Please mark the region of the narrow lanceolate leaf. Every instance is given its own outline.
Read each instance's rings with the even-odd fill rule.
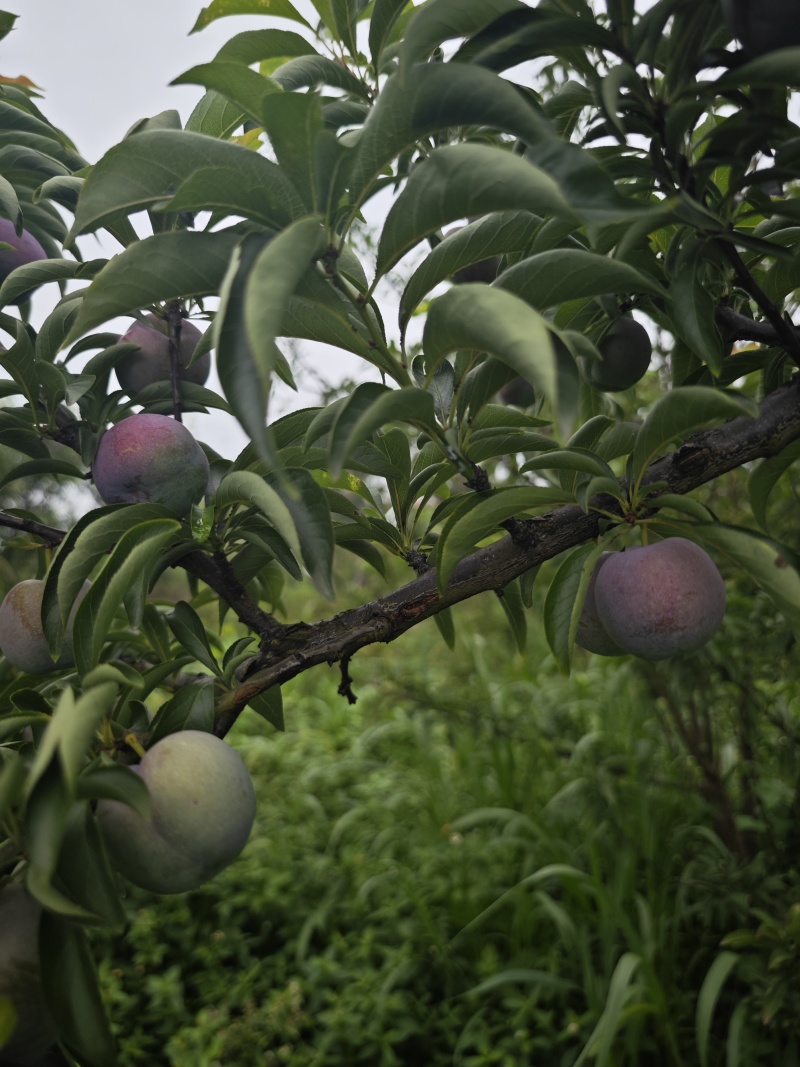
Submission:
[[[71,343],[90,330],[116,316],[129,314],[154,303],[191,296],[212,294],[218,291],[226,272],[230,258],[241,237],[231,233],[173,231],[156,235],[136,243],[111,260],[97,276],[85,292],[79,313],[65,343]]]
[[[64,690],[38,750],[29,775],[29,790],[44,776],[53,758],[57,759],[61,776],[70,796],[75,797],[78,776],[85,764],[86,752],[90,748],[96,730],[105,715],[109,713],[119,689],[113,682],[90,688],[77,699],[71,689]]]
[[[316,54],[314,47],[301,35],[293,31],[274,29],[244,31],[238,34],[222,45],[215,57],[216,61],[232,62],[248,66],[266,59],[278,57],[290,57]]]
[[[303,213],[302,203],[289,182],[273,162],[247,148],[198,133],[172,130],[148,130],[129,137],[113,148],[95,165],[85,182],[68,242],[80,233],[91,232],[123,212],[132,213],[149,207],[172,196],[185,180],[202,168],[225,167],[247,186],[260,188],[264,211],[268,211],[276,227],[285,225]]]
[[[380,66],[380,56],[385,44],[404,9],[409,5],[410,0],[375,0],[370,21],[368,44],[374,70],[379,72]]]
[[[543,138],[553,138],[552,130],[538,112],[505,80],[485,69],[466,64],[425,64],[415,67],[406,81],[394,74],[386,83],[365,124],[355,152],[351,181],[352,200],[359,204],[376,177],[404,149],[436,131],[462,125],[484,125],[510,134],[527,142]]]
[[[116,1048],[100,993],[99,980],[91,947],[86,934],[82,928],[46,911],[42,917],[40,933],[42,981],[47,1001],[57,1024],[60,1038],[71,1052],[87,1067],[117,1067]]]
[[[216,60],[209,63],[194,66],[172,81],[171,85],[190,84],[199,84],[210,90],[214,90],[224,95],[235,104],[257,124],[261,125],[266,101],[269,96],[281,92],[281,87],[269,78],[262,75],[237,62],[222,60]]]
[[[687,523],[660,515],[652,527],[663,536],[683,536],[708,549],[715,558],[725,559],[736,570],[747,574],[773,601],[792,627],[796,635],[800,636],[800,572],[788,561],[789,552],[776,543],[753,531],[720,523]]]
[[[533,509],[556,506],[571,502],[572,496],[560,489],[537,487],[513,487],[507,489],[495,490],[475,498],[466,512],[459,511],[448,520],[443,529],[437,545],[437,579],[439,592],[443,593],[452,574],[461,559],[476,548],[479,542],[497,530],[502,522]]]
[[[770,494],[779,480],[789,467],[800,459],[800,441],[796,441],[783,450],[780,454],[761,462],[751,473],[748,482],[748,489],[751,508],[755,518],[762,529],[767,530],[767,521],[766,510]]]
[[[574,217],[557,183],[543,171],[503,149],[479,144],[458,144],[435,150],[414,169],[404,189],[389,211],[380,238],[377,260],[377,278],[384,274],[421,240],[450,222],[468,216],[509,209],[523,209],[537,214]]]
[[[301,549],[291,512],[279,494],[254,473],[246,471],[235,471],[224,477],[214,496],[212,503],[218,516],[227,507],[234,505],[243,505],[256,508],[278,532],[294,554],[299,557]]]
[[[229,16],[242,14],[249,15],[263,15],[289,19],[310,27],[308,23],[289,0],[212,0],[211,4],[202,9],[190,33],[194,33],[203,29],[215,20]]]
[[[562,470],[588,473],[598,477],[606,478],[616,484],[616,476],[607,463],[598,456],[587,450],[575,448],[549,451],[544,455],[528,461],[520,470],[520,474],[533,470]]]
[[[212,650],[202,621],[188,602],[179,600],[175,605],[173,612],[166,616],[166,620],[176,639],[186,651],[215,674],[221,674],[220,669]]]
[[[511,11],[523,9],[525,5],[519,0],[432,0],[423,5],[408,25],[400,52],[402,73],[407,75],[409,64],[426,60],[439,45],[448,40],[455,38],[469,37],[477,33],[492,22]]]
[[[724,951],[717,956],[706,974],[698,997],[696,1011],[696,1040],[701,1067],[708,1067],[708,1047],[714,1011],[725,983],[740,959],[737,953]]]
[[[559,669],[569,675],[574,642],[586,592],[596,561],[603,550],[602,546],[590,544],[580,547],[569,553],[552,580],[545,598],[544,611],[544,623],[547,640]]]
[[[332,477],[337,478],[346,464],[351,451],[370,437],[374,432],[390,422],[402,422],[422,430],[434,428],[436,424],[433,396],[427,391],[411,387],[400,389],[390,389],[378,383],[365,383],[357,387],[340,410],[330,434],[329,452]]]
[[[542,221],[541,217],[524,210],[513,210],[493,213],[448,235],[426,258],[410,278],[401,297],[399,316],[400,330],[404,333],[409,320],[422,300],[438,283],[451,276],[459,269],[491,257],[525,252]]]
[[[545,319],[517,297],[497,288],[480,285],[464,285],[453,289],[432,302],[424,329],[423,344],[428,372],[450,352],[460,349],[475,349],[488,352],[534,384],[537,389],[554,404],[556,399],[556,364]]]
[[[83,265],[76,261],[61,259],[47,259],[19,267],[8,275],[0,288],[0,307],[7,305],[20,296],[45,283],[74,277]]]
[[[716,377],[721,373],[726,348],[715,321],[716,301],[704,285],[702,279],[695,270],[687,269],[671,282],[669,290],[669,305],[673,327],[676,333],[696,356],[706,363]]]
[[[153,567],[164,550],[175,538],[180,529],[180,522],[170,519],[158,519],[135,526],[123,535],[76,612],[73,628],[73,644],[77,670],[83,675],[96,665],[105,639],[116,613],[129,589]]]
[[[673,442],[681,441],[714,421],[730,419],[738,415],[756,415],[756,406],[747,398],[700,386],[691,386],[675,389],[668,393],[655,404],[638,432],[632,457],[634,481],[639,479],[649,464]]]
[[[23,216],[15,188],[6,178],[0,177],[0,214],[11,221],[17,229],[21,230],[23,222]]]
[[[270,377],[274,366],[275,340],[281,332],[287,306],[301,279],[324,248],[325,233],[320,220],[314,216],[296,221],[266,245],[255,259],[245,285],[243,312],[248,344],[265,393],[269,390]]]
[[[65,621],[84,583],[90,576],[96,565],[131,526],[154,519],[167,518],[169,514],[163,506],[150,504],[110,505],[94,509],[75,523],[60,546],[48,573],[43,597],[42,618],[51,653],[58,653]]]
[[[318,590],[329,598],[333,598],[333,579],[332,572],[335,541],[329,506],[324,490],[318,484],[310,471],[299,468],[287,468],[279,473],[269,475],[268,482],[281,495],[291,513],[300,542],[303,561]]]
[[[605,294],[639,294],[662,295],[663,290],[653,278],[620,261],[584,250],[558,248],[533,255],[504,271],[497,281],[497,285],[517,294],[537,309],[544,310],[570,300],[584,299]]]

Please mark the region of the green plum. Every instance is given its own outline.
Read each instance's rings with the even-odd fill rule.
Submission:
[[[37,579],[27,579],[15,585],[9,590],[0,607],[0,648],[8,662],[18,669],[30,674],[41,674],[74,666],[72,642],[72,631],[75,613],[81,601],[90,587],[90,583],[86,581],[68,617],[61,652],[57,661],[52,659],[42,625],[41,612],[45,581]]]

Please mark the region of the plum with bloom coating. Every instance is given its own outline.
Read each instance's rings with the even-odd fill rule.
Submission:
[[[100,442],[92,469],[93,478],[98,492],[105,503],[149,502],[162,504],[182,518],[202,497],[208,485],[210,470],[205,453],[184,425],[169,417],[157,414],[139,413],[122,420],[105,433]]]
[[[0,649],[10,663],[18,669],[30,674],[41,674],[74,666],[72,630],[75,613],[81,601],[90,587],[90,583],[86,581],[69,615],[58,661],[52,659],[42,625],[41,612],[45,581],[37,579],[28,579],[18,583],[9,590],[0,607]]]
[[[159,381],[171,381],[171,362],[167,321],[154,314],[148,314],[143,322],[136,320],[120,338],[120,343],[130,342],[140,345],[140,349],[129,353],[116,364],[115,370],[120,384],[127,394],[132,397],[149,385]],[[194,362],[189,364],[203,332],[188,320],[181,323],[181,337],[178,356],[179,377],[181,381],[203,385],[208,378],[211,360],[210,353],[205,352]]]
[[[597,560],[588,585],[583,607],[579,621],[575,640],[578,645],[588,651],[598,655],[611,656],[625,655],[624,651],[610,638],[599,617],[595,597],[595,591],[598,574],[605,563],[614,555],[610,552],[603,552]]]
[[[132,808],[116,800],[101,800],[97,810],[98,822],[114,866],[135,885],[163,895],[193,890],[228,866],[239,854],[249,838],[255,816],[255,794],[250,776],[238,752],[212,734],[189,730],[168,735],[149,749],[138,766],[133,767],[147,785],[151,802],[150,819],[145,819]]]
[[[10,998],[17,1017],[15,1027],[7,1041],[0,1049],[0,1064],[20,1067],[37,1064],[57,1039],[56,1027],[45,1001],[41,981],[39,958],[39,931],[42,909],[28,894],[20,883],[6,885],[0,892],[0,996]]]
[[[24,228],[19,236],[12,222],[5,218],[0,218],[0,241],[12,245],[13,248],[0,250],[0,285],[12,271],[21,266],[48,258],[47,252],[38,240]],[[11,303],[20,305],[29,295],[28,291],[15,298]]]
[[[647,546],[630,548],[614,554],[604,562],[597,576],[595,587],[595,600],[598,617],[608,635],[623,651],[648,660],[659,660],[698,649],[712,637],[722,623],[726,606],[725,584],[715,564],[703,549],[685,538],[673,537]]]

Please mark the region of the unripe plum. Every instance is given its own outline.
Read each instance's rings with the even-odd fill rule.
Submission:
[[[255,795],[251,779],[238,752],[210,733],[189,730],[168,735],[150,748],[138,766],[133,767],[147,785],[151,801],[151,815],[147,821],[132,808],[116,800],[101,800],[97,810],[98,821],[113,864],[132,883],[155,893],[170,894],[192,890],[216,875],[236,859],[249,838],[255,815]]]
[[[0,241],[12,245],[13,249],[0,249],[0,285],[12,271],[19,267],[30,263],[48,258],[48,254],[39,241],[30,233],[23,228],[21,235],[17,235],[14,225],[9,219],[0,218]],[[29,294],[24,292],[10,303],[19,304],[26,300]]]
[[[598,346],[603,361],[593,361],[590,370],[591,383],[599,390],[609,392],[622,391],[632,387],[643,377],[649,366],[652,353],[652,345],[647,331],[643,325],[630,317],[621,317],[613,322],[602,338]]]
[[[106,504],[140,502],[160,503],[182,518],[203,495],[209,482],[210,468],[204,452],[186,427],[172,418],[160,414],[138,413],[120,421],[105,433],[100,442],[92,469],[95,487]]]
[[[47,1051],[57,1040],[56,1027],[45,1001],[41,981],[39,959],[39,929],[42,909],[28,894],[22,885],[14,883],[0,889],[0,995],[10,998],[17,1017],[15,1028],[10,1037],[0,1050],[0,1065],[11,1067],[24,1067],[39,1063]]]
[[[630,548],[612,555],[603,564],[597,576],[594,593],[598,618],[609,636],[623,651],[650,660],[662,660],[681,653],[694,651],[710,640],[721,624],[725,613],[726,595],[724,582],[715,564],[703,549],[685,538],[673,537],[647,546]]]
[[[116,364],[116,374],[122,388],[132,397],[152,383],[171,380],[171,363],[169,345],[169,330],[167,322],[155,314],[148,314],[144,322],[134,321],[125,334],[120,337],[120,342],[130,342],[140,345],[140,349],[125,356]],[[202,333],[193,323],[184,320],[181,325],[181,335],[178,357],[179,377],[183,381],[201,385],[207,380],[211,363],[210,353],[206,352],[195,362],[189,365]]]
[[[609,636],[598,615],[595,597],[595,590],[598,574],[604,565],[614,554],[610,552],[604,552],[597,560],[588,585],[583,607],[579,621],[575,640],[578,645],[588,651],[598,655],[615,656],[626,654]]]
[[[37,579],[27,579],[15,585],[9,590],[0,607],[0,648],[8,662],[18,669],[30,674],[40,674],[73,666],[72,628],[75,614],[80,603],[91,585],[86,581],[69,615],[58,660],[54,661],[50,654],[41,619],[41,612],[45,581]]]
[[[730,30],[741,42],[744,48],[754,57],[779,49],[800,45],[800,11],[796,0],[722,0],[723,14]]]

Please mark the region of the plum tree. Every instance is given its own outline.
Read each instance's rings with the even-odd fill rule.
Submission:
[[[239,754],[222,740],[202,731],[188,730],[166,736],[150,748],[135,769],[147,786],[152,808],[150,818],[146,820],[131,807],[116,800],[102,800],[98,807],[98,820],[113,863],[120,872],[134,884],[160,894],[179,893],[196,888],[230,864],[240,854],[250,834],[255,815],[255,796],[251,779]]]
[[[208,461],[201,447],[182,423],[163,415],[148,413],[138,413],[120,421],[105,433],[101,439],[92,468],[93,479],[98,492],[105,503],[149,502],[162,504],[179,516],[183,516],[200,500],[207,488],[210,474]]]
[[[602,567],[615,553],[604,551],[598,559],[590,578],[576,633],[576,644],[588,651],[598,655],[609,656],[625,655],[624,651],[609,635],[598,614],[595,596],[595,591],[598,575]]]
[[[40,975],[39,952],[39,929],[42,910],[19,883],[9,883],[0,890],[0,997],[9,997],[16,1015],[16,1023],[10,1037],[0,1048],[0,1067],[25,1067],[39,1063],[42,1057],[57,1039],[55,1024],[45,1001]]]
[[[135,320],[120,338],[121,343],[131,342],[140,345],[139,351],[131,352],[116,363],[115,370],[120,384],[129,396],[133,396],[151,384],[161,381],[169,381],[171,377],[171,365],[168,321],[151,312],[143,321]],[[209,374],[211,363],[210,353],[204,352],[194,363],[190,361],[203,333],[192,323],[185,319],[181,324],[181,333],[178,357],[179,378],[183,381],[201,385],[205,383]]]
[[[633,387],[647,372],[652,354],[652,345],[647,331],[643,325],[630,317],[624,316],[613,322],[602,338],[598,347],[602,360],[593,361],[590,368],[590,379],[595,388],[605,392],[623,391]]]
[[[722,8],[727,23],[731,31],[741,42],[745,50],[756,57],[778,49],[800,45],[800,14],[796,0],[722,0]]]
[[[19,236],[13,224],[8,218],[0,218],[0,241],[14,247],[0,250],[0,285],[12,271],[21,266],[40,260],[48,258],[47,253],[37,238],[24,228]],[[11,303],[20,304],[28,297],[28,293],[23,293],[14,299]]]
[[[8,662],[18,669],[30,674],[41,674],[74,666],[72,639],[74,617],[79,605],[89,588],[89,582],[84,582],[83,589],[70,612],[65,630],[61,651],[57,661],[53,660],[42,628],[41,613],[45,582],[38,579],[27,579],[16,584],[9,590],[0,606],[0,649]]]
[[[698,649],[716,633],[724,618],[726,606],[726,594],[724,582],[715,564],[702,548],[684,537],[670,537],[662,541],[612,554],[605,559],[596,577],[594,596],[597,618],[612,641],[622,650],[648,660],[658,660]]]

